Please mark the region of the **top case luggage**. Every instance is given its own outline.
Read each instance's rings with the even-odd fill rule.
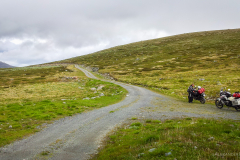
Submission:
[[[233,95],[233,97],[240,98],[240,93],[239,92],[235,92]]]
[[[203,88],[202,88],[198,90],[198,93],[201,94],[206,90]]]

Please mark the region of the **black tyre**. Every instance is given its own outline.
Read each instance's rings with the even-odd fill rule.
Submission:
[[[223,107],[223,106],[222,102],[217,99],[216,101],[215,99],[215,104],[217,108],[222,109]]]
[[[205,99],[204,97],[200,99],[200,101],[203,105],[204,104],[206,100]]]
[[[240,111],[240,106],[237,106],[235,107],[236,111]]]

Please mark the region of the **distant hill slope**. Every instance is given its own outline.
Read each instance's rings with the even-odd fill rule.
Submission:
[[[0,68],[14,68],[14,66],[12,66],[0,61]]]
[[[150,40],[138,42],[111,48],[94,53],[82,56],[72,58],[57,62],[68,63],[74,63],[83,64],[87,66],[98,67],[100,73],[108,73],[117,80],[129,83],[143,85],[157,90],[162,93],[175,96],[181,98],[186,98],[186,88],[192,83],[205,87],[209,99],[213,99],[217,96],[220,89],[225,87],[236,91],[240,90],[240,29],[232,29],[230,30],[221,30],[201,32],[190,33]]]

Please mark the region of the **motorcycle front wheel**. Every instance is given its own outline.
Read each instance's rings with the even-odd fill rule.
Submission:
[[[201,98],[200,101],[203,105],[205,102],[205,98]]]
[[[215,104],[217,108],[222,109],[223,107],[223,103],[222,105],[221,101],[217,100],[215,100]]]

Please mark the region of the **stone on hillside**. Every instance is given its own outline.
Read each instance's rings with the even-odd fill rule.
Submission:
[[[82,99],[85,100],[85,99],[88,100],[91,98],[87,97]]]
[[[92,70],[94,72],[96,72],[100,69],[97,67],[93,67]]]
[[[142,153],[138,154],[138,157],[142,157],[144,154],[145,153]]]
[[[165,156],[168,156],[172,154],[171,152],[167,152],[169,153],[165,153]]]
[[[151,152],[152,152],[156,150],[156,148],[153,148],[148,151]]]
[[[101,85],[96,89],[98,90],[102,90],[102,89],[104,86],[105,85]]]
[[[210,141],[214,140],[214,137],[211,137],[207,139]]]
[[[105,96],[104,93],[102,93],[98,96]]]
[[[98,90],[95,88],[90,88],[90,90],[94,91]]]

